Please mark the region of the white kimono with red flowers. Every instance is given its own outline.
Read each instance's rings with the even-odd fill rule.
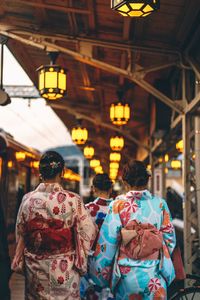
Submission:
[[[25,277],[26,281],[25,298],[29,300],[37,299],[60,300],[65,300],[80,299],[79,290],[80,275],[84,274],[87,270],[87,257],[89,252],[96,237],[96,228],[91,218],[87,212],[80,197],[76,194],[63,190],[59,184],[47,184],[41,183],[36,190],[24,196],[18,215],[16,229],[17,239],[20,235],[23,237],[25,245],[24,255],[25,259]]]

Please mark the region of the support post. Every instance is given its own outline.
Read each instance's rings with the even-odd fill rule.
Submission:
[[[195,169],[196,187],[196,191],[197,209],[197,216],[198,222],[197,220],[198,228],[198,255],[200,258],[200,116],[195,116]]]

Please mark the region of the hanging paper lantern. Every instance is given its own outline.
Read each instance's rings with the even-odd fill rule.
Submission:
[[[176,149],[180,152],[182,153],[183,151],[183,140],[181,140],[177,143],[176,144]]]
[[[117,169],[117,171],[119,167],[119,163],[117,162],[111,162],[110,165],[110,169]]]
[[[39,75],[39,89],[40,95],[44,98],[48,100],[57,100],[62,98],[65,96],[67,88],[66,87],[66,70],[63,68],[57,65],[45,65],[47,66],[42,66],[37,70]]]
[[[113,151],[121,151],[123,149],[124,145],[124,138],[121,136],[114,136],[116,137],[111,137],[110,140],[110,146]]]
[[[76,127],[75,126],[72,130],[72,134],[71,134],[73,142],[77,144],[78,145],[86,144],[84,143],[87,141],[88,137],[88,132],[86,128],[83,128],[80,126]]]
[[[111,0],[111,7],[114,11],[115,10],[124,16],[137,17],[145,17],[156,11],[160,8],[160,0]]]
[[[90,167],[93,168],[101,166],[100,165],[100,160],[96,159],[92,159],[90,162]]]
[[[91,146],[85,146],[83,152],[84,152],[84,156],[88,159],[91,159],[94,155],[94,148]]]
[[[16,152],[15,155],[17,161],[24,161],[26,158],[26,154],[25,153],[20,151],[21,152]]]
[[[110,161],[117,162],[119,162],[121,159],[121,154],[117,152],[114,152],[110,153]]]
[[[127,124],[130,118],[130,107],[128,103],[124,104],[120,102],[116,103],[111,104],[110,111],[110,118],[113,124],[115,125],[119,125],[119,126]]]
[[[172,160],[171,163],[171,167],[174,169],[180,169],[181,167],[181,161],[179,160]]]

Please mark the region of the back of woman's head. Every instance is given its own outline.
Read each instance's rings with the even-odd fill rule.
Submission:
[[[98,174],[94,177],[93,182],[93,186],[97,189],[101,191],[109,191],[112,187],[112,182],[109,177],[108,174],[104,173],[102,174]]]
[[[59,174],[61,174],[64,168],[64,161],[61,155],[58,153],[54,151],[47,151],[47,152],[43,154],[40,160],[39,170],[41,175],[44,180],[47,179],[53,179]]]
[[[132,187],[142,187],[147,185],[148,181],[150,176],[143,162],[135,160],[133,160],[125,166],[123,170],[122,179]]]

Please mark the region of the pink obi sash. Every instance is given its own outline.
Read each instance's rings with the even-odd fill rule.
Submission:
[[[127,224],[121,231],[121,235],[122,241],[120,248],[120,257],[126,257],[138,260],[138,259],[143,260],[155,260],[159,259],[159,251],[162,247],[163,241],[162,233],[153,225],[149,223],[141,223],[136,220],[130,220]]]
[[[64,253],[67,251],[74,249],[72,241],[72,232],[70,228],[64,228],[64,223],[62,220],[54,219],[46,219],[41,216],[39,216],[27,222],[25,230],[25,244],[28,251],[35,254],[40,255],[44,255],[44,254],[48,255]]]

